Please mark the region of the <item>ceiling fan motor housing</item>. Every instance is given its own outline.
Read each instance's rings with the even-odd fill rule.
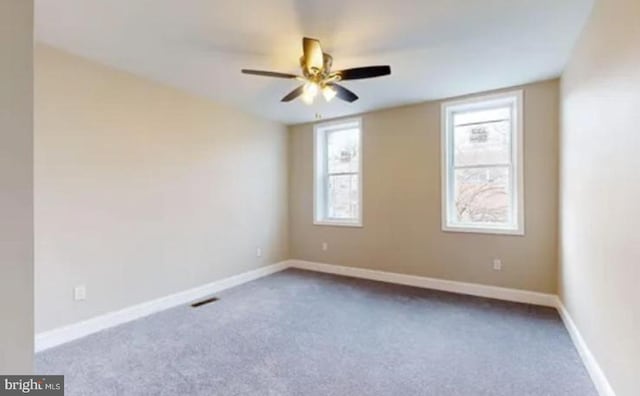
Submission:
[[[333,61],[333,57],[329,54],[323,52],[323,65],[321,69],[315,67],[307,68],[306,65],[306,59],[303,54],[300,58],[300,63],[303,74],[305,78],[311,81],[315,82],[319,84],[325,80],[331,78],[331,70]]]

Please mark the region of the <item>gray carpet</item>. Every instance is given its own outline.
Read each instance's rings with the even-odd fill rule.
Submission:
[[[455,395],[571,395],[588,396],[597,394],[556,310],[296,270],[288,270],[220,293],[219,301],[197,308],[181,306],[132,322],[38,354],[36,364],[38,374],[65,374],[66,395]]]

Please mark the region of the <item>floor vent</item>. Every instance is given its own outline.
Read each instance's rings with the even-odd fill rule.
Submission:
[[[195,308],[207,304],[214,302],[220,299],[216,298],[218,297],[213,297],[203,300],[199,301],[191,304],[191,307]]]

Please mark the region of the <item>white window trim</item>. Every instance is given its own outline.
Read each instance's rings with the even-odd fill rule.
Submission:
[[[363,159],[364,155],[363,148],[363,143],[362,118],[352,118],[334,121],[314,124],[313,149],[314,156],[313,179],[313,225],[350,227],[363,227]],[[352,124],[358,128],[360,145],[359,160],[359,179],[358,177],[359,205],[358,218],[354,220],[328,219],[325,215],[326,205],[325,206],[326,186],[326,181],[324,180],[327,174],[326,167],[326,156],[324,152],[326,149],[326,142],[320,144],[319,139],[326,139],[326,132],[334,127],[342,126],[348,124]]]
[[[444,102],[441,107],[441,162],[442,200],[441,206],[442,212],[442,230],[448,232],[455,232],[512,235],[525,235],[525,227],[524,176],[523,122],[524,116],[524,95],[522,89],[503,93],[481,96],[460,100]],[[512,136],[511,166],[513,178],[511,197],[517,223],[512,227],[480,225],[482,226],[450,224],[447,211],[452,209],[449,204],[450,200],[453,196],[454,183],[452,179],[453,173],[453,138],[449,124],[451,120],[450,115],[458,108],[470,109],[487,107],[493,102],[498,103],[510,100],[516,100],[515,113],[512,121],[515,125],[515,132]]]

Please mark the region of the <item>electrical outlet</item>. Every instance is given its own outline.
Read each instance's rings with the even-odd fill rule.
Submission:
[[[327,251],[328,249],[328,244],[327,242],[323,242],[322,245],[322,249],[323,251]]]
[[[86,286],[84,285],[79,285],[74,288],[74,300],[78,301],[85,300],[86,298]]]
[[[499,259],[494,259],[493,262],[493,269],[496,271],[501,271],[502,269],[502,261]]]
[[[256,257],[261,257],[262,255],[262,248],[258,247],[256,250]]]

